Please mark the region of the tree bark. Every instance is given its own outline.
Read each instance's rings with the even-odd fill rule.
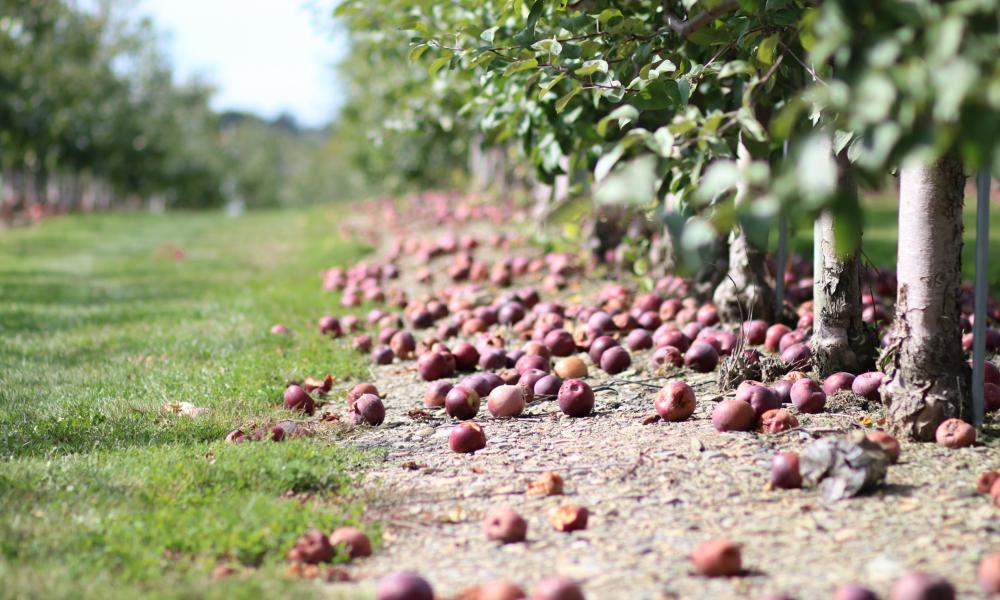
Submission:
[[[851,233],[853,250],[843,254],[838,251],[835,234],[836,217],[829,207],[821,213],[816,225],[817,263],[814,269],[814,311],[813,332],[811,340],[814,366],[821,375],[825,376],[838,371],[857,373],[871,370],[875,367],[874,333],[866,328],[862,319],[861,284],[862,269],[860,255],[862,233],[860,221]],[[837,159],[839,168],[838,195],[837,202],[857,205],[857,188],[845,150]]]
[[[894,353],[887,368],[883,391],[890,431],[894,434],[921,441],[933,440],[937,426],[947,418],[958,416],[964,411],[969,398],[969,374],[961,345],[960,308],[961,304],[960,275],[963,222],[962,211],[965,175],[960,159],[948,156],[929,166],[902,169],[900,179],[898,251],[898,286],[896,312],[890,352]]]
[[[721,319],[726,322],[736,322],[752,319],[773,320],[775,312],[773,291],[768,283],[764,252],[749,240],[742,228],[739,224],[731,234],[729,246],[728,276],[723,278],[715,290],[713,299]],[[743,170],[751,161],[751,156],[745,145],[739,141],[737,163]],[[737,209],[747,200],[749,190],[742,183],[737,186],[735,201]]]

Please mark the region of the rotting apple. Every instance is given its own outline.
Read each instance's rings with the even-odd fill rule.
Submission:
[[[449,445],[452,450],[457,453],[474,453],[486,447],[486,436],[481,426],[473,421],[462,421],[453,428],[449,436]]]
[[[385,415],[385,409],[382,401],[376,394],[364,394],[355,401],[351,406],[349,410],[349,415],[350,421],[354,424],[359,424],[364,423],[373,426],[379,425],[384,421]]]
[[[654,405],[657,412],[664,421],[677,422],[688,419],[694,413],[696,405],[695,393],[687,383],[679,380],[670,380],[657,393]]]

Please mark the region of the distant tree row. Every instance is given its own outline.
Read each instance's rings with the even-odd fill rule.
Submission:
[[[330,166],[338,151],[325,132],[302,129],[287,115],[271,122],[242,113],[215,114],[208,105],[213,89],[199,81],[178,83],[172,67],[160,49],[155,25],[148,19],[137,17],[127,4],[110,0],[88,3],[71,0],[0,0],[0,222],[61,212],[129,207],[215,207],[230,201],[259,206],[327,199],[341,192]]]

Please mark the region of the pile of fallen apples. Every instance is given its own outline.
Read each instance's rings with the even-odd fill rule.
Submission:
[[[651,292],[637,294],[620,284],[605,285],[591,304],[542,300],[542,294],[564,290],[570,278],[589,272],[594,265],[562,252],[530,257],[511,255],[512,239],[497,232],[483,242],[472,234],[421,240],[407,236],[393,246],[383,262],[362,261],[348,268],[332,268],[323,273],[323,289],[339,291],[344,308],[374,302],[366,317],[325,315],[318,321],[319,334],[333,338],[352,336],[351,345],[378,365],[414,360],[417,375],[428,384],[422,400],[428,409],[442,409],[457,422],[449,437],[449,447],[456,453],[474,453],[486,447],[487,437],[479,418],[483,402],[492,419],[517,418],[534,402],[554,400],[567,418],[587,418],[594,410],[596,388],[585,381],[593,368],[613,376],[634,368],[634,354],[648,351],[645,370],[655,375],[674,374],[658,391],[652,406],[664,422],[684,421],[693,415],[698,401],[692,387],[679,376],[685,368],[700,374],[714,371],[727,360],[747,365],[765,362],[784,374],[769,383],[744,378],[732,396],[717,402],[711,412],[712,425],[720,432],[747,431],[775,434],[800,427],[797,415],[823,412],[830,396],[848,392],[877,405],[883,373],[835,373],[819,382],[808,375],[812,319],[811,282],[806,261],[794,261],[786,277],[797,320],[794,326],[751,319],[732,329],[722,326],[716,307],[693,296],[689,282],[673,275],[660,279]],[[738,575],[742,570],[739,547],[727,540],[713,540],[699,546],[691,556],[696,572],[706,576]],[[347,419],[354,425],[379,426],[385,418],[385,401],[373,383],[359,383],[347,392]],[[863,297],[864,320],[885,336],[895,287],[891,272],[879,272]],[[914,572],[895,583],[891,599],[954,598],[950,584],[935,576]],[[414,573],[396,573],[379,582],[377,598],[433,598],[431,585]],[[318,407],[317,397],[330,392],[330,379],[290,384],[283,393],[284,408],[312,415]],[[327,539],[320,531],[307,532],[293,550],[295,561],[330,560],[347,535],[340,530]],[[487,516],[486,538],[507,543],[525,540],[526,520],[509,509]],[[802,487],[798,453],[781,452],[772,459],[771,485],[782,489]],[[975,443],[975,429],[959,419],[948,419],[937,430],[938,445],[959,449]],[[435,292],[413,299],[403,287],[399,258],[416,255],[424,265],[411,275],[416,283],[431,285],[443,275],[446,279]],[[584,597],[577,583],[555,576],[540,582],[530,597],[564,600]],[[1000,554],[982,560],[979,579],[987,592],[1000,593]],[[519,586],[493,581],[478,588],[476,598],[525,598]],[[988,362],[985,374],[988,411],[1000,410],[1000,369]],[[889,464],[898,461],[901,444],[885,431],[869,431],[867,439],[881,447]],[[586,526],[586,509],[570,505],[554,521],[569,529]],[[1000,478],[996,473],[982,475],[978,488],[1000,506]],[[351,530],[348,557],[369,555],[371,547],[361,533]],[[852,584],[836,592],[839,600],[874,598],[872,591]],[[492,262],[476,253],[484,245],[501,251],[502,258]],[[963,328],[971,332],[971,296],[966,289]],[[1000,333],[990,328],[986,346],[994,353],[1000,346]],[[444,198],[430,204],[434,215],[454,214],[441,208],[454,199]],[[528,277],[541,283],[509,289],[517,279]],[[271,332],[287,335],[285,326],[275,325]]]

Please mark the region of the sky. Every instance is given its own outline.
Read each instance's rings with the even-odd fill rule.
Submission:
[[[235,109],[249,111],[271,118],[285,111],[292,114],[301,124],[315,126],[328,122],[336,109],[338,95],[331,65],[343,52],[342,44],[314,22],[313,13],[304,0],[142,0],[139,5],[141,11],[151,16],[164,36],[164,45],[181,79],[197,74],[218,88],[212,104],[216,110]]]

